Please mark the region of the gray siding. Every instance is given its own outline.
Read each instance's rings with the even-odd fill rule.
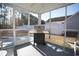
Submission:
[[[79,12],[77,13],[71,17],[67,20],[67,29],[78,30],[79,30]]]

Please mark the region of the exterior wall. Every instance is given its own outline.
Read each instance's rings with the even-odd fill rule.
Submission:
[[[75,14],[68,19],[67,20],[67,29],[79,30],[79,12]]]
[[[50,31],[51,34],[62,35],[64,33],[64,29],[65,30],[63,21],[58,21],[56,22],[46,23],[45,27],[45,31],[46,30]],[[77,12],[77,13],[70,17],[71,18],[65,19],[67,20],[66,24],[67,22],[66,26],[68,26],[65,28],[70,29],[69,31],[73,31],[72,30],[77,31],[75,30],[79,31],[79,12]]]
[[[64,25],[63,21],[58,21],[60,22],[56,22],[46,23],[45,27],[45,31],[46,30],[50,31],[51,34],[62,35],[64,31]]]

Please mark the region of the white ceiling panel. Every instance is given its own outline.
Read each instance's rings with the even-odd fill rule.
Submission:
[[[63,7],[71,4],[67,3],[11,3],[8,5],[10,5],[14,8],[18,10],[20,10],[26,12],[28,10],[29,10],[36,13],[43,13],[49,11],[54,10],[58,8]]]

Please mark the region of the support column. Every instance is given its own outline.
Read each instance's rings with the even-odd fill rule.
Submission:
[[[13,31],[12,29],[13,33],[13,50],[15,51],[15,46],[16,42],[15,44],[16,40],[16,34],[15,23],[15,9],[13,9],[13,15],[11,19],[13,20]],[[15,52],[14,53],[15,56]]]
[[[64,28],[65,26],[64,31],[64,46],[67,46],[66,45],[66,32],[67,28],[66,28],[67,16],[67,5],[65,8],[65,17]],[[64,48],[65,51],[65,47]]]
[[[48,13],[50,14],[49,18],[50,18],[49,22],[51,22],[51,11]]]
[[[13,22],[13,32],[14,44],[15,45],[16,38],[16,34],[15,25],[15,13],[14,12],[15,10],[13,8],[13,18],[12,16]]]
[[[49,23],[49,39],[51,39],[51,10],[49,13],[49,20],[50,18]]]
[[[30,11],[28,9],[28,27],[30,31]],[[28,34],[28,40],[30,36],[30,35],[29,31]]]
[[[41,25],[41,13],[38,13],[38,25]]]
[[[30,24],[30,14],[28,12],[28,27]]]

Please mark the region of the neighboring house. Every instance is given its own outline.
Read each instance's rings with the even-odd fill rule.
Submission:
[[[64,35],[65,25],[64,24],[65,20],[65,16],[62,17],[52,18],[47,21],[45,28],[47,30],[52,34],[60,35]],[[67,16],[66,23],[66,35],[72,37],[77,37],[77,35],[79,31],[79,12],[75,13],[75,14],[71,16]],[[48,21],[52,20],[51,21],[51,22]]]
[[[65,16],[61,16],[63,17],[60,17],[48,19],[45,25],[46,25],[45,29],[48,30],[51,34],[62,35],[64,33],[65,27],[64,29],[65,25],[64,27]],[[67,16],[68,19],[70,16]],[[51,22],[48,21],[52,20],[51,21]]]
[[[69,18],[67,20],[67,26],[66,24],[67,28],[66,26],[67,30],[67,36],[70,36],[77,37],[79,33],[79,12],[76,13]]]
[[[79,12],[75,13],[74,15],[67,19],[67,29],[71,29],[67,31],[79,31]]]

